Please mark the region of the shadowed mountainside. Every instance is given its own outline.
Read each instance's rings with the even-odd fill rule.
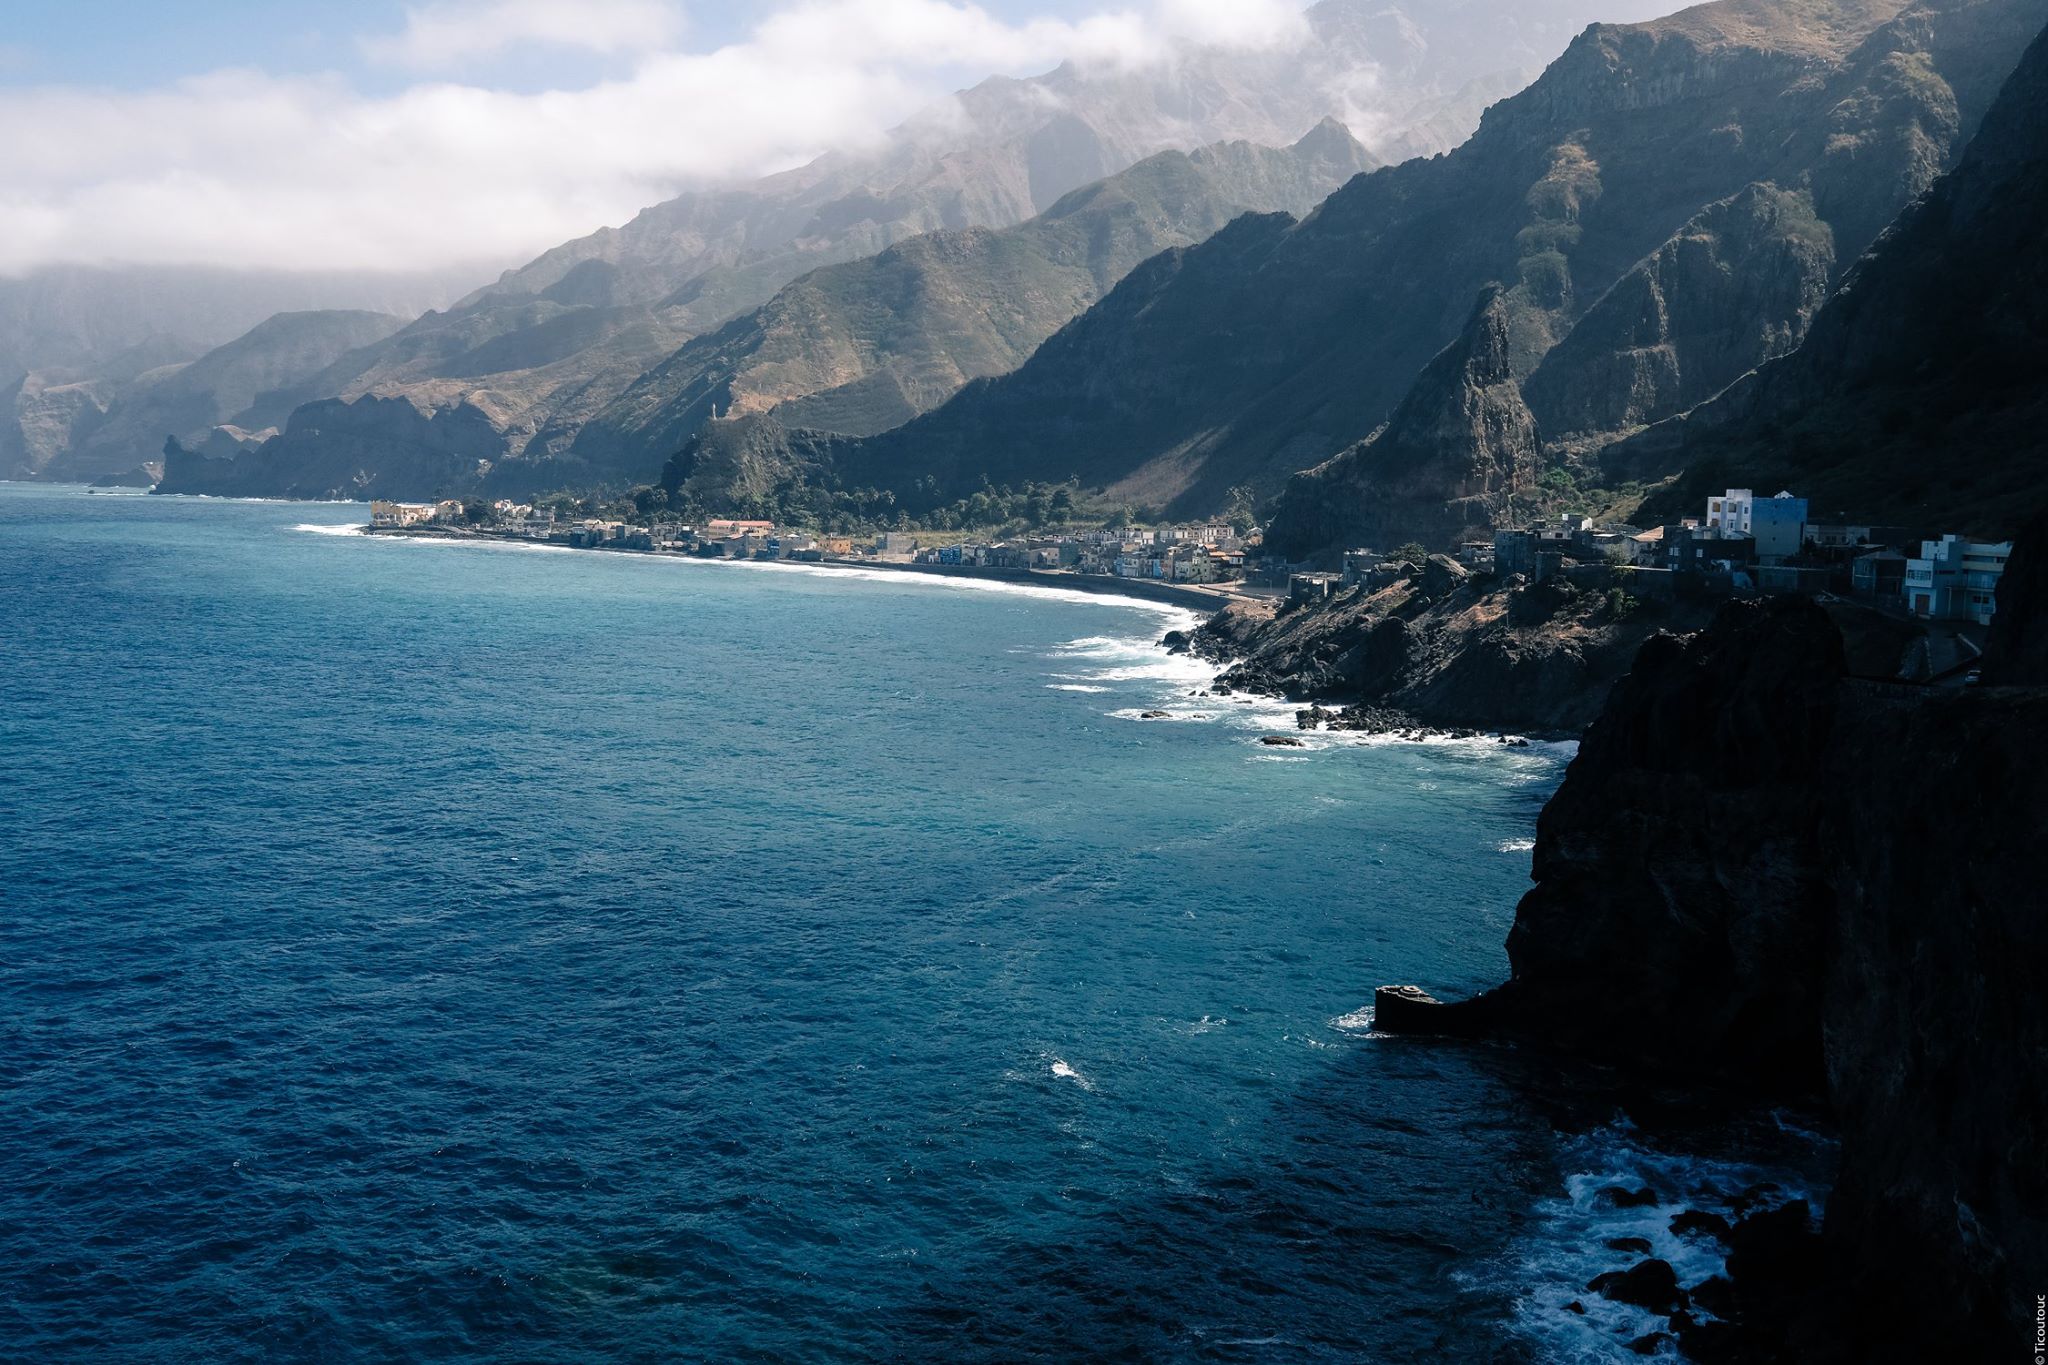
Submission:
[[[1652,512],[1690,505],[1710,486],[1796,487],[1821,508],[1847,508],[1866,518],[2005,535],[2048,497],[2048,257],[2048,35],[2036,40],[1957,168],[1901,216],[1828,300],[1798,351],[1763,368],[1710,403],[1607,448],[1599,457],[1612,476],[1650,480],[1683,471],[1684,477],[1651,504]]]
[[[1084,481],[1170,513],[1208,509],[1239,482],[1267,487],[1379,426],[1432,355],[1454,340],[1482,290],[1501,284],[1509,368],[1519,381],[1609,289],[1727,200],[1730,235],[1746,220],[1740,206],[1800,197],[1769,221],[1776,236],[1831,237],[1836,253],[1854,255],[1945,165],[2048,10],[2036,0],[1771,4],[1722,0],[1652,24],[1592,28],[1529,89],[1489,110],[1475,138],[1444,158],[1392,167],[1352,182],[1299,225],[1281,217],[1246,218],[1204,244],[1150,260],[1012,374],[971,386],[935,412],[845,452],[847,481],[900,487],[931,477],[949,491],[988,477],[998,484],[1082,473]],[[1810,303],[1810,263],[1795,252],[1777,251],[1797,273],[1761,296],[1780,312],[1751,320],[1757,337],[1791,336]],[[1710,372],[1728,348],[1691,348]],[[1302,542],[1283,507],[1278,528],[1282,543]]]
[[[930,233],[865,260],[822,268],[785,288],[768,305],[654,363],[680,336],[655,310],[576,304],[573,272],[546,297],[450,315],[349,354],[301,386],[304,391],[344,389],[344,401],[324,401],[241,473],[209,470],[209,483],[271,494],[315,495],[326,490],[442,491],[450,487],[439,444],[410,455],[402,444],[413,423],[388,405],[405,401],[423,414],[464,411],[485,419],[458,424],[477,444],[468,452],[501,491],[650,475],[712,415],[744,415],[791,402],[811,415],[858,425],[885,425],[944,397],[971,375],[1004,369],[1160,246],[1198,239],[1249,207],[1274,203],[1306,209],[1371,162],[1340,124],[1326,120],[1288,149],[1240,143],[1159,155],[1063,199],[1046,214],[1012,228]],[[167,489],[185,489],[184,463],[174,458]]]

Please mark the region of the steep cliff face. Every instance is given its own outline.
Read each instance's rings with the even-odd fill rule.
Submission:
[[[1522,397],[1512,366],[1514,320],[1505,291],[1496,288],[1485,292],[1458,339],[1427,365],[1382,431],[1290,483],[1269,546],[1293,555],[1349,536],[1364,544],[1392,545],[1412,538],[1440,545],[1490,526],[1516,494],[1532,488],[1540,471],[1536,423]]]
[[[1827,898],[1815,855],[1822,805],[1812,778],[1830,739],[1844,667],[1841,639],[1819,607],[1791,601],[1727,606],[1708,629],[1686,640],[1666,635],[1649,640],[1585,737],[1568,779],[1541,816],[1531,890],[1518,908],[1508,945],[1517,1007],[1545,1021],[1546,1035],[1576,1049],[1628,1056],[1785,1089],[1818,1088],[1820,992],[1816,976]]]
[[[658,485],[673,498],[687,498],[707,506],[749,515],[770,509],[789,489],[817,479],[824,470],[829,439],[802,432],[791,433],[768,416],[752,416],[708,425],[662,465]]]
[[[1852,677],[1841,633],[1824,610],[1806,603],[1733,604],[1697,636],[1653,639],[1613,694],[1540,821],[1533,877],[1508,942],[1513,977],[1503,988],[1460,1006],[1388,1009],[1386,1026],[1507,1033],[1674,1075],[1825,1094],[1841,1127],[1841,1166],[1824,1229],[1838,1282],[1863,1291],[1850,1339],[1868,1339],[1877,1359],[1993,1359],[2028,1345],[2048,1239],[2048,1003],[2036,980],[2048,939],[2031,855],[2048,833],[2048,676],[2039,642],[2048,614],[2048,538],[2028,538],[2001,588],[1987,685],[1930,690]]]
[[[1825,296],[1834,265],[1833,232],[1815,215],[1810,192],[1757,184],[1707,208],[1609,290],[1546,356],[1524,386],[1524,396],[1547,439],[1637,428],[1705,401],[1758,365],[1797,346]]]
[[[71,443],[46,471],[49,475],[80,477],[129,468],[153,456],[168,435],[191,445],[203,440],[209,428],[225,424],[261,426],[270,424],[250,411],[264,399],[279,413],[290,410],[292,390],[348,353],[386,338],[405,324],[398,316],[356,310],[322,310],[274,315],[244,335],[181,366],[151,374],[121,387],[102,420]]]
[[[2004,534],[2043,502],[2047,466],[2041,434],[2048,417],[2048,162],[2048,36],[2031,44],[1959,166],[1897,220],[1818,313],[1803,344],[1707,404],[1609,447],[1600,458],[1612,478],[1651,480],[1683,471],[1684,477],[1649,507],[1652,515],[1691,505],[1705,488],[1795,486],[1822,508],[1846,508],[1866,517]],[[1961,458],[1932,461],[1929,450],[1956,451]]]

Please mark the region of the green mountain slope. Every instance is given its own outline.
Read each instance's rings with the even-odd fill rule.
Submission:
[[[1339,185],[1376,163],[1339,123],[1327,119],[1289,149],[1238,142],[1160,155],[1063,198],[1044,214],[1010,229],[934,233],[912,239],[866,260],[820,269],[785,288],[769,304],[686,346],[638,381],[577,435],[574,452],[601,468],[654,468],[710,418],[772,412],[786,425],[860,435],[892,428],[945,400],[969,380],[1009,371],[1055,330],[1098,299],[1137,263],[1162,249],[1203,239],[1248,208],[1306,211]]]

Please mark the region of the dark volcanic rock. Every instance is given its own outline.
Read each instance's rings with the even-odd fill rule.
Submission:
[[[1688,1290],[1688,1296],[1694,1308],[1710,1313],[1719,1318],[1731,1318],[1737,1310],[1737,1302],[1734,1288],[1731,1282],[1723,1276],[1713,1276]]]
[[[1618,1237],[1605,1240],[1604,1244],[1608,1250],[1622,1251],[1647,1256],[1652,1248],[1651,1243],[1646,1239],[1638,1237]]]
[[[1831,731],[1843,668],[1840,640],[1824,611],[1802,600],[1728,604],[1708,630],[1688,640],[1652,638],[1586,737],[1561,789],[1542,813],[1533,870],[1537,886],[1522,899],[1508,944],[1518,1005],[1555,1040],[1589,1052],[1654,1062],[1790,1091],[1814,1091],[1820,1080],[1818,960],[1828,900],[1816,857],[1822,799],[1812,783]]]
[[[1423,609],[1411,585],[1397,584],[1370,595],[1356,589],[1319,608],[1282,612],[1260,603],[1235,603],[1195,631],[1190,648],[1202,658],[1239,661],[1223,678],[1229,687],[1345,706],[1340,728],[1382,732],[1425,727],[1510,728],[1574,734],[1593,721],[1611,684],[1625,673],[1640,644],[1663,627],[1689,629],[1707,620],[1712,606],[1687,601],[1662,605],[1616,620],[1603,611],[1600,596],[1555,590],[1548,584],[1517,590],[1477,576],[1468,586]],[[1517,601],[1540,596],[1546,604],[1535,620],[1518,619]]]
[[[1536,423],[1523,402],[1511,365],[1512,316],[1503,290],[1486,291],[1458,339],[1428,363],[1383,430],[1289,483],[1266,536],[1269,546],[1299,555],[1345,541],[1383,545],[1410,538],[1441,545],[1490,527],[1515,494],[1533,485],[1539,472]],[[1424,568],[1423,592],[1433,597],[1464,580],[1463,567],[1439,555]]]
[[[1612,1300],[1645,1308],[1653,1312],[1668,1314],[1684,1307],[1687,1301],[1671,1265],[1663,1260],[1651,1257],[1623,1271],[1608,1272],[1597,1276],[1587,1284],[1588,1289]]]
[[[1273,747],[1303,747],[1303,741],[1293,736],[1283,735],[1267,735],[1260,738],[1260,744]]]
[[[1842,643],[1827,611],[1805,603],[1731,604],[1698,636],[1654,640],[1613,695],[1540,821],[1534,876],[1510,937],[1511,983],[1473,1001],[1432,1006],[1418,1028],[1439,1020],[1532,1038],[1661,1070],[1780,1090],[1825,1090],[1841,1129],[1841,1168],[1820,1236],[1801,1203],[1773,1207],[1761,1188],[1737,1202],[1753,1210],[1728,1229],[1729,1269],[1745,1329],[1779,1333],[1818,1302],[1848,1313],[1823,1284],[1850,1283],[1885,1311],[1842,1326],[1845,1341],[1872,1334],[1898,1359],[1987,1359],[2031,1330],[2032,1282],[2048,1260],[2048,1064],[2048,997],[2037,981],[2048,938],[2031,851],[2048,844],[2048,678],[2039,645],[2048,598],[2034,540],[2001,585],[1984,686],[1925,689],[1846,676]]]
[[[1673,1217],[1670,1223],[1671,1232],[1682,1237],[1709,1237],[1727,1244],[1730,1237],[1730,1223],[1720,1215],[1705,1211],[1688,1210]]]
[[[1595,1193],[1595,1204],[1600,1207],[1617,1208],[1645,1207],[1654,1205],[1659,1201],[1656,1192],[1648,1187],[1631,1188],[1623,1186],[1608,1186]]]

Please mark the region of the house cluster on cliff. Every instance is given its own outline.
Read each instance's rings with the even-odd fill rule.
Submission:
[[[1470,567],[1540,581],[1559,576],[1579,587],[1622,587],[1638,596],[1776,594],[1853,596],[1927,620],[1987,625],[1995,611],[1995,590],[2011,551],[2010,541],[1984,542],[1951,533],[1930,539],[1909,527],[1812,521],[1808,500],[1785,490],[1768,497],[1740,487],[1709,498],[1703,516],[1645,528],[1570,516],[1496,532],[1492,542],[1462,546],[1459,558]],[[1373,558],[1367,550],[1346,555],[1348,583],[1352,565]]]

